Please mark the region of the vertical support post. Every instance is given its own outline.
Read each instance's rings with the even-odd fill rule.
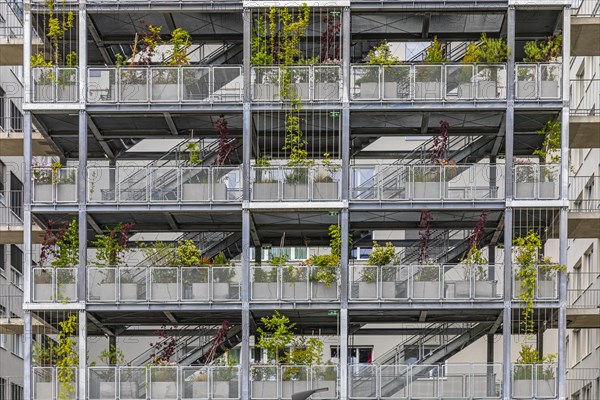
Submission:
[[[87,92],[87,14],[86,0],[79,0],[78,21],[78,68],[79,100],[80,104],[85,105]]]
[[[560,185],[560,198],[564,204],[568,205],[569,195],[569,134],[570,112],[570,92],[569,88],[570,82],[570,61],[571,11],[569,5],[565,5],[563,12],[563,47],[562,70],[562,97],[563,103],[561,119],[561,162]],[[558,339],[558,398],[562,400],[567,398],[567,388],[566,374],[567,362],[566,358],[567,350],[566,340],[567,320],[567,277],[565,273],[559,273],[559,282]],[[568,206],[560,208],[559,225],[559,261],[561,265],[567,265],[568,241]]]
[[[516,12],[514,6],[509,6],[508,11],[508,23],[507,42],[508,48],[512,50],[509,54],[507,66],[507,103],[505,127],[505,177],[506,181],[505,190],[506,199],[512,200],[513,196],[514,174],[513,167],[514,145],[514,110],[515,88],[515,34]]]
[[[86,295],[86,274],[87,252],[87,207],[86,203],[87,199],[87,152],[88,148],[87,143],[87,114],[84,110],[79,112],[79,146],[78,175],[77,183],[78,213],[79,241],[79,264],[77,274],[77,286],[78,300],[85,305]]]
[[[486,360],[487,364],[486,379],[486,390],[487,396],[492,397],[495,395],[495,390],[494,367],[494,334],[487,334],[487,356]]]
[[[250,166],[251,160],[252,128],[251,95],[250,85],[251,87],[251,66],[250,62],[251,56],[251,48],[252,10],[246,7],[243,12],[243,33],[244,37],[243,48],[243,72],[244,92],[243,97],[244,101],[243,110],[243,169],[242,173],[243,179],[243,201],[247,203],[250,199],[250,184],[251,170]]]
[[[32,332],[32,322],[31,311],[25,309],[23,313],[24,325],[24,350],[23,355],[24,359],[23,366],[24,364],[23,377],[23,396],[24,400],[31,400],[33,397],[32,386],[33,388],[31,363],[32,357],[32,343],[33,339]]]
[[[32,188],[33,184],[32,179],[32,115],[30,111],[24,111],[24,138],[23,147],[24,179],[23,190],[24,188],[23,199],[23,238],[24,254],[23,277],[24,281],[23,300],[26,304],[32,302],[32,276],[31,272],[32,262],[32,218],[31,214],[32,192]]]
[[[87,400],[87,325],[86,309],[83,309],[78,311],[78,354],[79,358],[78,375],[78,395],[80,400]]]
[[[344,7],[342,11],[342,77],[343,75],[342,84],[342,102],[348,104],[350,97],[350,82],[351,78],[350,73],[351,41],[351,13],[349,7]]]
[[[340,218],[341,243],[340,276],[341,285],[340,292],[340,314],[339,318],[340,328],[339,346],[340,384],[340,399],[348,399],[348,305],[349,265],[349,213],[347,207],[341,211]]]
[[[23,0],[23,22],[24,26],[23,39],[23,64],[24,94],[24,103],[26,104],[31,102],[32,94],[32,88],[31,81],[32,83],[31,64],[32,42],[32,31],[31,8],[31,0]]]
[[[240,358],[241,374],[240,378],[241,382],[241,399],[250,399],[249,381],[250,377],[250,356],[249,352],[250,340],[250,313],[249,309],[250,291],[250,210],[244,209],[242,212],[242,285],[241,289],[242,307],[242,338]]]

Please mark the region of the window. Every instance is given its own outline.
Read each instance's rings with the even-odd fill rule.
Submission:
[[[17,106],[11,100],[10,105],[11,105],[10,109],[10,113],[11,129],[14,131],[22,131],[23,129],[23,115]]]
[[[5,254],[6,250],[6,246],[4,244],[0,244],[0,274],[5,274],[6,262]]]
[[[5,183],[5,178],[6,168],[5,164],[1,161],[0,162],[0,196],[2,195],[6,188]]]
[[[23,213],[23,184],[19,178],[15,174],[11,172],[10,177],[10,183],[11,187],[10,196],[10,207],[13,212],[22,220],[24,216]]]
[[[348,350],[348,364],[367,363],[371,363],[373,359],[372,360],[373,348],[371,347],[350,347]],[[332,346],[330,352],[332,358],[338,358],[338,346]]]
[[[6,349],[6,338],[7,338],[6,334],[0,334],[0,348]],[[6,313],[6,309],[4,306],[0,305],[0,317],[7,317]]]
[[[6,381],[4,378],[0,377],[0,400],[6,400]]]
[[[6,122],[6,118],[5,109],[6,99],[4,90],[0,87],[0,130],[5,130],[7,129]]]
[[[23,252],[15,245],[11,245],[10,251],[11,253],[10,257],[11,261],[12,273],[12,278],[11,280],[13,284],[21,288],[23,285]]]
[[[23,335],[21,334],[15,334],[14,336],[13,334],[12,352],[13,354],[22,358],[23,356],[23,345],[22,347],[23,339]]]
[[[575,352],[575,363],[577,363],[582,360],[581,337],[581,330],[578,329],[573,331],[574,350]]]
[[[24,397],[23,392],[23,387],[13,383],[11,383],[11,389],[10,387],[11,395],[11,400],[23,400]]]

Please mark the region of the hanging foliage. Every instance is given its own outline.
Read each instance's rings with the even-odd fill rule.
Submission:
[[[53,267],[76,267],[79,263],[79,239],[78,224],[76,219],[72,219],[70,222],[65,221],[57,222],[50,220],[46,229],[40,252],[39,264],[44,267],[48,261],[51,260],[50,265]]]

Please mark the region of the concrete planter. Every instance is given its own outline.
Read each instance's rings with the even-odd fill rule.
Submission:
[[[72,301],[77,301],[77,288],[75,283],[58,283],[57,286],[56,301],[61,301],[65,300]]]
[[[148,102],[147,84],[121,84],[120,89],[120,102]]]
[[[545,281],[541,280],[537,282],[538,289],[537,287],[537,298],[544,299],[557,299],[557,286],[555,281]]]
[[[138,382],[134,381],[121,381],[119,387],[119,399],[136,399],[140,398],[140,394],[138,394]],[[146,390],[144,390],[142,395],[144,399]]]
[[[537,397],[540,398],[542,397],[553,398],[556,396],[556,383],[555,379],[548,379],[546,380],[539,380],[535,383],[537,383]]]
[[[300,282],[282,282],[282,298],[286,300],[304,300],[308,299],[308,286],[307,282],[304,281]]]
[[[496,298],[496,281],[474,281],[474,298]]]
[[[49,183],[45,184],[35,183],[34,186],[34,202],[53,202],[53,197],[52,193],[53,185]]]
[[[305,201],[309,199],[308,194],[308,184],[292,183],[284,183],[283,188],[283,200],[300,200]]]
[[[340,97],[340,88],[338,83],[316,83],[314,87],[314,100],[324,100],[339,101]]]
[[[34,284],[34,300],[38,302],[47,302],[55,300],[53,290],[53,285],[49,283],[50,284]]]
[[[338,184],[334,182],[315,182],[313,185],[313,200],[339,200],[338,189]]]
[[[192,395],[194,399],[203,399],[208,398],[208,382],[204,381],[205,382],[193,382],[191,383],[192,391]]]
[[[473,99],[474,95],[473,86],[471,83],[463,83],[458,85],[457,92],[457,99],[466,100]]]
[[[453,283],[454,291],[453,296],[448,296],[447,294],[447,297],[458,298],[470,298],[471,296],[471,288],[470,281],[457,281]]]
[[[101,399],[106,399],[108,400],[117,398],[116,393],[116,386],[115,382],[100,382],[99,386],[99,390],[98,397]]]
[[[337,283],[333,282],[330,287],[322,282],[312,282],[312,300],[333,300],[337,299]]]
[[[560,93],[559,89],[559,85],[557,81],[542,81],[541,84],[541,90],[540,97],[543,99],[556,99],[559,97]]]
[[[531,81],[517,81],[517,98],[522,99],[536,99],[536,86],[535,82]]]
[[[150,389],[151,389],[150,398],[155,399],[177,399],[177,383],[172,381],[167,382],[152,382]]]
[[[310,101],[309,84],[307,83],[297,83],[292,85],[295,87],[296,95],[297,97],[304,101]]]
[[[543,199],[553,199],[557,198],[556,187],[556,186],[554,182],[540,182],[539,185],[539,191],[538,198]]]
[[[379,82],[364,82],[360,84],[360,96],[359,96],[361,100],[377,100],[380,98],[379,87]]]
[[[515,194],[515,198],[522,199],[531,199],[535,198],[535,183],[529,182],[518,182],[516,183]]]
[[[57,202],[74,202],[77,200],[76,189],[76,185],[74,184],[60,183],[56,185],[57,189]]]
[[[33,399],[37,400],[48,399],[54,399],[57,395],[53,395],[53,384],[50,382],[35,382],[34,393]]]
[[[252,398],[261,399],[278,399],[277,386],[277,381],[253,381],[251,387],[252,385]]]
[[[107,283],[105,284],[101,283],[100,286],[100,292],[98,298],[98,300],[103,301],[115,301],[116,299],[116,285],[113,283]]]
[[[358,285],[358,291],[359,299],[377,299],[377,283],[375,282],[359,282]]]
[[[50,84],[46,85],[35,83],[35,89],[34,102],[54,102],[54,96],[53,85]]]
[[[512,392],[514,398],[525,398],[529,399],[533,398],[533,385],[535,383],[531,380],[524,380],[518,379],[520,380],[513,380],[512,385],[513,385]]]
[[[477,82],[477,98],[482,100],[491,99],[498,99],[498,93],[497,82],[493,80],[481,80]]]
[[[168,84],[152,84],[152,101],[167,102],[178,102],[178,83],[170,83]]]
[[[290,399],[292,394],[304,391],[309,390],[309,382],[302,380],[286,380],[282,382],[282,394],[281,398],[286,399]]]
[[[254,84],[253,93],[253,99],[259,101],[279,101],[280,95],[279,85],[273,84]]]
[[[192,286],[192,294],[191,299],[194,300],[201,300],[206,301],[210,299],[209,287],[209,283],[193,283]]]
[[[415,82],[415,100],[436,100],[441,99],[441,82]]]
[[[395,282],[391,281],[391,282],[382,281],[382,293],[381,297],[385,299],[390,299],[407,298],[406,288],[406,284],[403,283],[399,285]]]
[[[384,99],[396,99],[403,98],[405,98],[398,94],[398,83],[394,82],[385,82],[383,85],[383,95]]]
[[[253,282],[252,287],[252,300],[278,300],[277,286],[277,282]]]
[[[59,84],[57,88],[57,102],[78,102],[78,86],[75,84],[61,85]]]
[[[213,286],[213,300],[229,300],[230,298],[230,284],[228,283],[214,283]]]
[[[182,201],[206,201],[210,200],[210,183],[184,183],[182,186]]]
[[[138,294],[138,284],[134,283],[121,283],[120,286],[120,298],[118,298],[122,301],[139,301]]]
[[[151,300],[156,301],[178,301],[178,296],[177,283],[151,283]]]
[[[319,398],[333,399],[337,398],[337,382],[335,381],[316,381],[318,382],[313,382],[313,387],[321,388],[325,388],[325,387],[329,390],[322,392],[318,394]]]
[[[439,282],[435,281],[414,281],[413,284],[412,298],[421,299],[437,299],[440,297],[440,293]]]
[[[255,182],[253,185],[253,199],[260,201],[276,201],[279,199],[278,188],[278,182],[266,183],[261,183]]]
[[[228,381],[215,381],[217,382],[213,382],[213,394],[212,398],[230,398],[232,397],[230,393],[230,382]]]
[[[419,182],[415,181],[413,184],[413,199],[438,199],[442,198],[442,186],[440,181],[430,182]]]

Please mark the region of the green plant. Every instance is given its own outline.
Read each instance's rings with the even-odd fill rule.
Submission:
[[[256,347],[266,349],[269,357],[275,360],[276,364],[279,364],[280,351],[286,349],[291,342],[294,335],[293,330],[296,324],[291,322],[288,317],[274,310],[274,314],[270,317],[262,317],[261,321],[264,327],[257,327],[258,341],[257,339]]]
[[[513,380],[529,380],[534,379],[533,371],[536,370],[536,376],[538,380],[551,380],[555,378],[555,369],[554,364],[556,360],[556,354],[549,354],[546,356],[540,355],[537,349],[532,345],[528,345],[522,344],[516,364],[517,364],[513,370]],[[549,364],[546,366],[543,364]]]
[[[547,36],[543,42],[533,41],[527,41],[524,47],[525,56],[524,61],[527,62],[549,62],[557,60],[558,58],[562,56],[562,34]]]
[[[443,63],[448,61],[448,59],[445,55],[444,48],[438,40],[436,35],[434,38],[425,52],[424,60],[423,61],[427,63]]]
[[[34,366],[51,366],[55,364],[57,359],[56,346],[56,342],[50,339],[46,339],[40,342],[37,341],[33,342],[32,353],[32,361]]]
[[[384,247],[380,245],[375,241],[373,243],[373,247],[368,259],[368,265],[381,266],[387,265],[395,261],[396,257],[396,252],[395,248],[391,242],[387,242]]]
[[[214,361],[213,365],[218,368],[213,369],[212,374],[213,380],[219,382],[227,382],[237,378],[236,374],[237,370],[235,367],[235,361],[228,351],[225,351],[221,356]]]
[[[171,36],[170,43],[172,47],[171,48],[167,55],[168,57],[168,65],[177,66],[185,65],[189,65],[190,61],[187,54],[188,50],[191,45],[192,41],[191,35],[185,30],[181,28],[176,28],[171,32]]]
[[[540,149],[536,149],[532,154],[540,156],[541,161],[552,164],[560,162],[561,158],[560,152],[561,146],[561,123],[557,120],[550,118],[544,125],[542,129],[537,131],[537,133],[544,136],[544,140]]]
[[[259,267],[254,269],[254,282],[259,283],[272,283],[277,282],[277,267],[269,268],[261,268]]]
[[[55,347],[56,355],[57,379],[60,384],[59,387],[58,400],[65,400],[70,399],[76,390],[75,385],[75,380],[74,367],[79,364],[79,360],[78,353],[76,349],[76,343],[78,320],[76,315],[70,314],[66,320],[59,322],[59,327],[58,342]]]
[[[195,141],[191,141],[186,144],[185,149],[185,150],[189,152],[189,160],[190,164],[194,165],[198,165],[202,163],[202,161],[199,157],[200,153],[200,144]]]
[[[216,256],[213,257],[212,264],[215,267],[221,267],[219,268],[213,268],[213,277],[215,280],[215,282],[226,283],[230,283],[233,278],[236,274],[235,269],[230,267],[232,264],[229,259],[227,259],[223,252],[219,252]]]
[[[127,363],[124,352],[114,344],[111,344],[108,349],[104,349],[100,352],[99,356],[99,360],[105,365],[127,365]]]
[[[53,259],[49,264],[55,268],[71,268],[79,265],[79,232],[77,219],[73,219],[69,222],[64,221],[58,224],[53,221],[49,221],[48,228],[45,233],[40,254],[39,264],[44,266],[49,258]]]
[[[285,353],[285,362],[293,367],[285,367],[282,379],[285,380],[308,380],[308,368],[296,367],[297,366],[310,366],[319,364],[323,357],[323,349],[324,345],[322,340],[316,337],[294,337],[290,343],[291,349]]]
[[[505,39],[501,38],[496,39],[487,37],[486,33],[482,33],[479,40],[479,44],[471,43],[468,47],[465,55],[462,60],[462,62],[469,63],[484,63],[489,64],[502,63],[507,61],[509,52],[507,43]]]
[[[267,39],[269,32],[265,18],[261,15],[255,20],[252,32],[251,41],[251,65],[270,65],[274,63],[273,51],[270,53]]]
[[[112,228],[105,227],[106,231],[96,236],[96,240],[91,243],[97,248],[96,255],[96,265],[101,266],[114,266],[119,265],[123,262],[123,258],[129,250],[128,242],[130,234],[130,230],[133,228],[133,224],[127,224],[119,223]]]
[[[144,242],[139,242],[139,247],[145,257],[145,259],[149,261],[150,266],[160,266],[183,265],[176,262],[176,249],[173,243],[165,243],[161,241],[156,241],[148,245]]]
[[[196,266],[201,265],[202,255],[201,251],[198,249],[192,240],[187,240],[185,241],[180,241],[175,251],[175,264],[183,266]]]

